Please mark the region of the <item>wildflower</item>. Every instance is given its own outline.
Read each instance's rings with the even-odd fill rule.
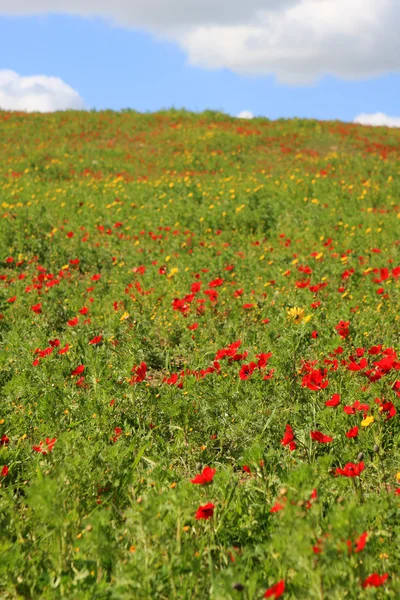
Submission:
[[[89,341],[89,344],[95,345],[100,343],[102,341],[103,337],[104,336],[100,335],[95,337]]]
[[[348,463],[347,463],[343,469],[338,467],[336,470],[336,475],[341,475],[347,477],[358,477],[361,473],[364,470],[365,466],[363,462],[357,463],[359,464],[350,462]]]
[[[1,475],[2,477],[6,477],[8,475],[9,471],[9,469],[7,465],[4,465],[1,470]]]
[[[348,321],[340,321],[336,326],[335,328],[339,336],[343,339],[347,338],[349,334],[349,330],[350,322]]]
[[[368,535],[368,532],[364,532],[364,533],[360,535],[360,536],[355,542],[355,547],[354,552],[357,553],[361,552],[365,547]]]
[[[363,588],[372,587],[377,587],[381,586],[385,583],[389,576],[388,573],[383,574],[382,576],[376,573],[374,573],[369,576],[363,581],[362,586]]]
[[[9,439],[7,435],[3,435],[0,439],[0,446],[4,446],[8,444],[9,443]]]
[[[243,465],[243,471],[249,474],[251,474],[251,470],[249,466],[247,465]]]
[[[31,305],[31,310],[36,314],[40,314],[42,311],[42,305],[39,303],[32,306]]]
[[[294,433],[292,427],[288,424],[287,423],[285,432],[283,437],[281,441],[281,446],[285,446],[289,445],[290,450],[292,451],[296,449],[297,445],[295,441],[294,440]]]
[[[135,375],[131,378],[130,382],[131,384],[141,382],[145,380],[147,370],[147,366],[145,362],[140,362],[142,363],[138,366],[135,365],[132,369],[131,372],[135,373]]]
[[[71,373],[71,375],[72,377],[77,375],[81,375],[85,369],[85,366],[83,365],[78,365]]]
[[[272,598],[276,600],[282,596],[285,590],[285,584],[284,580],[280,580],[279,582],[267,589],[264,595],[264,598]]]
[[[324,389],[328,386],[328,380],[326,379],[327,371],[326,369],[311,369],[307,374],[303,376],[302,383],[302,387],[306,387],[312,391],[316,391]]]
[[[367,427],[375,421],[373,420],[375,420],[373,416],[368,416],[361,422],[361,426],[363,427]]]
[[[358,436],[359,428],[356,426],[350,429],[350,430],[345,433],[346,437],[350,439]]]
[[[46,438],[45,443],[42,441],[39,442],[39,445],[35,446],[31,446],[33,450],[44,455],[46,455],[52,451],[54,446],[56,442],[56,438],[50,439],[51,438]]]
[[[208,504],[199,507],[196,512],[195,516],[196,520],[208,520],[213,517],[215,505],[211,503],[206,503]]]
[[[79,320],[79,318],[77,317],[71,318],[73,319],[68,320],[67,324],[72,327],[74,327],[78,324]]]
[[[333,441],[333,438],[322,433],[318,431],[311,431],[310,435],[313,440],[318,442],[321,443],[329,443]]]
[[[339,405],[341,400],[341,398],[339,394],[333,394],[332,398],[329,400],[325,402],[325,406],[330,407],[335,407]]]
[[[287,311],[288,315],[288,319],[297,324],[302,322],[304,318],[304,309],[295,307],[293,307]]]
[[[213,481],[214,476],[216,472],[216,469],[210,468],[209,466],[205,466],[201,474],[197,474],[194,479],[191,480],[191,483],[196,484],[204,485],[209,484]]]

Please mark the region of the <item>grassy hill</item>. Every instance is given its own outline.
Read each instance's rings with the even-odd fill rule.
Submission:
[[[400,131],[335,122],[254,119],[248,122],[210,111],[199,114],[173,110],[151,114],[103,112],[67,112],[48,115],[0,112],[0,597],[7,599],[247,599],[269,598],[333,600],[400,597],[400,463],[399,458],[400,338]]]

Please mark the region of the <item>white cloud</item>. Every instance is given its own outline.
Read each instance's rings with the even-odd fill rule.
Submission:
[[[364,113],[360,114],[354,119],[354,123],[365,125],[377,126],[400,127],[400,117],[391,117],[383,113],[379,112],[380,113],[368,114]]]
[[[237,118],[246,119],[253,119],[254,117],[253,113],[251,111],[247,110],[242,110],[237,116]]]
[[[185,50],[192,65],[211,69],[226,68],[243,75],[263,75],[274,74],[280,82],[295,84],[310,84],[327,73],[346,79],[359,79],[400,71],[400,0],[246,0],[129,0],[19,0],[0,0],[0,14],[34,14],[50,12],[61,12],[86,16],[102,16],[121,26],[144,29],[160,37],[175,41]]]
[[[10,70],[0,70],[0,109],[33,112],[51,112],[59,110],[74,109],[84,109],[84,101],[75,90],[60,79],[56,77],[50,77],[43,75],[38,75],[23,77]]]

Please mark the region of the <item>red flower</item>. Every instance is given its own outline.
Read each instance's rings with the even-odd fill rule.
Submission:
[[[78,312],[82,315],[86,315],[87,314],[89,309],[85,306],[86,307],[81,308]]]
[[[208,466],[205,466],[201,474],[197,474],[194,479],[190,480],[194,484],[198,484],[203,485],[210,484],[213,480],[215,474],[217,469],[213,469]]]
[[[325,406],[330,407],[335,407],[339,405],[341,400],[341,398],[339,394],[333,394],[332,398],[329,400],[325,402]]]
[[[364,470],[365,466],[363,462],[357,463],[359,464],[350,462],[348,463],[347,463],[343,469],[338,467],[336,470],[336,475],[340,475],[348,477],[355,477],[359,476],[362,471]]]
[[[58,352],[59,356],[60,355],[67,353],[69,350],[69,344],[65,344],[67,345],[65,347],[60,349]]]
[[[85,369],[85,366],[83,365],[79,365],[71,372],[71,376],[81,375]]]
[[[100,280],[101,276],[100,274],[96,274],[92,276],[91,279],[92,281],[96,281]]]
[[[72,327],[76,326],[78,324],[79,320],[78,316],[77,318],[76,316],[75,318],[68,320],[68,325]]]
[[[6,301],[9,303],[14,303],[16,301],[17,297],[15,296],[11,297]]]
[[[350,322],[348,321],[340,321],[338,325],[335,328],[340,337],[343,339],[347,338],[349,334],[349,330]]]
[[[202,520],[200,519],[208,520],[213,517],[215,505],[211,503],[207,503],[206,505],[201,506],[197,509],[196,514],[195,516],[196,520]]]
[[[394,417],[397,413],[396,409],[393,403],[391,402],[385,402],[381,407],[382,412],[383,412],[387,413],[386,420],[387,420]]]
[[[326,373],[327,373],[326,369],[313,369],[303,376],[302,383],[302,387],[306,387],[313,391],[317,391],[323,389],[327,387],[329,382],[326,378]]]
[[[53,340],[49,340],[49,342],[50,346],[54,348],[54,347],[58,347],[60,345],[60,341],[59,339],[55,339]]]
[[[100,335],[95,337],[89,341],[89,344],[95,345],[100,343],[102,341],[103,337],[104,336]]]
[[[318,333],[316,330],[312,332],[311,337],[311,338],[316,339],[318,338]]]
[[[285,590],[285,584],[284,580],[280,580],[279,582],[267,589],[264,595],[264,598],[273,598],[275,599],[280,598],[283,594]]]
[[[243,471],[249,474],[251,474],[251,470],[249,466],[248,465],[244,465],[243,467]]]
[[[360,535],[360,536],[355,542],[355,547],[354,552],[357,553],[361,552],[365,547],[368,535],[368,532],[364,532],[364,533]]]
[[[358,436],[359,428],[356,426],[355,426],[352,428],[345,434],[347,438],[355,438]]]
[[[0,440],[0,446],[7,445],[9,443],[9,439],[7,435],[3,435]]]
[[[7,465],[4,465],[2,468],[1,472],[1,476],[4,477],[6,477],[8,475],[9,471],[9,469]]]
[[[40,441],[38,446],[32,446],[33,450],[44,455],[46,455],[53,450],[53,448],[56,442],[56,438],[51,439],[47,437],[45,443],[41,441]]]
[[[288,424],[287,423],[285,432],[283,437],[281,441],[281,446],[287,446],[288,444],[291,451],[296,449],[297,445],[295,441],[294,440],[294,433],[292,427]]]
[[[381,586],[385,583],[388,578],[388,573],[386,573],[381,576],[377,573],[373,573],[365,579],[362,585],[363,588],[372,587],[377,587]]]
[[[313,440],[318,442],[321,443],[329,443],[333,441],[333,438],[322,433],[318,431],[311,431],[310,435]]]
[[[136,366],[133,367],[131,372],[135,373],[135,375],[131,378],[130,382],[131,384],[141,382],[145,380],[147,370],[147,366],[145,362],[140,362],[142,363],[138,366],[134,365]]]
[[[32,306],[31,305],[31,310],[37,314],[40,314],[42,311],[42,305],[39,303]]]
[[[284,504],[282,504],[278,502],[276,502],[272,507],[269,512],[271,513],[275,513],[280,511],[284,509],[285,508]]]
[[[188,325],[188,329],[191,331],[193,331],[197,329],[198,327],[198,323],[193,323],[192,325]]]
[[[252,362],[248,364],[243,364],[239,373],[239,376],[241,380],[246,380],[250,378],[257,366],[254,362]]]

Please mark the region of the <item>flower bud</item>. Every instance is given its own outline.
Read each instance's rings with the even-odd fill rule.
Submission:
[[[380,445],[375,444],[373,448],[374,453],[378,453],[380,449],[379,446]]]
[[[240,583],[234,583],[236,584],[232,584],[234,585],[232,586],[234,590],[239,591],[239,592],[244,590],[244,586]]]
[[[362,452],[360,452],[357,457],[357,461],[359,462],[363,460],[364,458],[364,453]]]

